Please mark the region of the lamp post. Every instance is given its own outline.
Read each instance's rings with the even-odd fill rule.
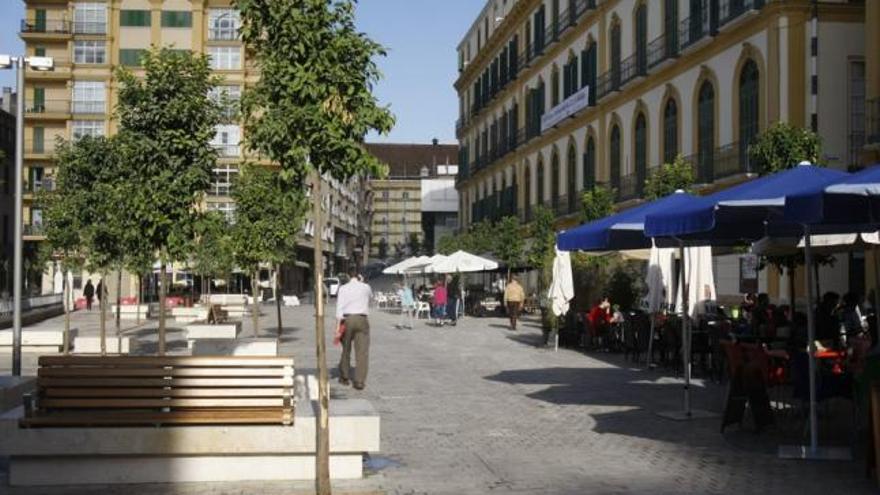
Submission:
[[[23,291],[23,242],[22,238],[23,220],[23,182],[24,126],[24,79],[26,66],[38,71],[51,71],[54,67],[54,60],[49,57],[33,57],[0,55],[0,69],[17,69],[16,102],[16,129],[15,152],[15,195],[13,269],[13,335],[12,376],[21,376],[22,289]]]

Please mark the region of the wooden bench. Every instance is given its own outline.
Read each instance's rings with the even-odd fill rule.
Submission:
[[[136,426],[218,424],[273,424],[292,425],[294,416],[294,362],[292,358],[274,357],[196,357],[186,356],[164,357],[116,356],[45,356],[39,358],[36,396],[20,424],[25,427],[68,426]]]

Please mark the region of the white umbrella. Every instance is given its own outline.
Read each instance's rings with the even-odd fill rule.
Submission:
[[[435,273],[455,273],[478,272],[496,270],[498,267],[498,263],[494,261],[475,255],[460,250],[437,262],[432,265],[431,270]]]
[[[682,288],[680,283],[677,291],[676,308],[687,308],[690,319],[707,312],[707,303],[716,301],[716,291],[712,263],[712,248],[707,246],[685,248],[684,252],[687,281],[687,305],[682,307]]]
[[[424,256],[419,258],[423,260],[410,266],[405,269],[403,273],[411,273],[409,274],[418,273],[424,274],[431,273],[440,273],[435,270],[434,267],[437,263],[444,261],[447,257],[441,254],[439,254],[429,257]]]
[[[574,293],[570,253],[566,251],[559,251],[557,248],[552,271],[553,276],[551,285],[547,296],[550,304],[551,310],[556,317],[562,316],[568,312],[570,306],[569,301],[573,299]],[[558,350],[558,332],[556,338],[555,346]]]
[[[422,256],[418,257],[411,257],[404,260],[383,270],[383,274],[401,275],[406,273],[407,269],[418,264],[424,264],[429,258],[426,256]]]
[[[648,346],[647,361],[648,366],[652,366],[651,362],[655,329],[655,316],[665,304],[669,305],[672,301],[673,268],[674,248],[659,248],[653,245],[650,251],[647,278],[648,296],[647,300],[650,320],[650,329]]]

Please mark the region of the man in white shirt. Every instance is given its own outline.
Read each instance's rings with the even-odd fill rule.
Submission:
[[[361,391],[364,387],[368,369],[369,347],[369,323],[368,319],[369,305],[372,298],[372,291],[369,285],[360,280],[356,269],[349,271],[350,281],[338,289],[336,312],[337,324],[344,323],[345,331],[342,341],[343,345],[341,360],[339,366],[339,383],[343,385],[349,385],[351,377],[351,370],[350,359],[352,344],[354,345],[356,364],[354,380],[354,388]]]

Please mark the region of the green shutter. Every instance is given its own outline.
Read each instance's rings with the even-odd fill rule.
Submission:
[[[39,87],[34,87],[34,95],[32,107],[30,111],[37,113],[41,113],[45,111],[45,88]]]
[[[137,67],[141,67],[141,58],[145,50],[141,49],[120,49],[119,56],[119,63],[124,66]]]
[[[46,32],[47,18],[47,14],[45,9],[35,9],[35,15],[34,30],[37,32]]]
[[[40,57],[45,57],[46,55],[46,48],[44,47],[36,47],[35,50],[35,56]]]
[[[147,27],[151,26],[151,12],[148,10],[120,10],[120,26],[129,27]]]
[[[33,153],[40,153],[44,152],[44,127],[33,127]]]
[[[162,11],[162,22],[161,20],[162,27],[175,28],[192,28],[192,15],[190,11]]]

